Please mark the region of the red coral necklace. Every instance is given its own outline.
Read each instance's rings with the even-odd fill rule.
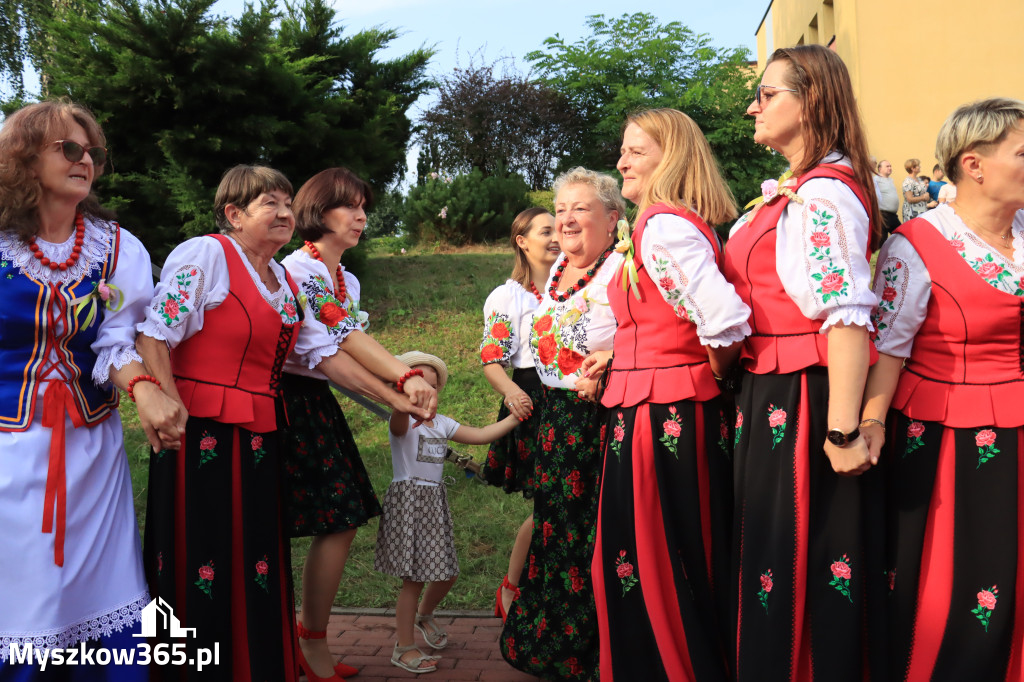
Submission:
[[[347,290],[343,275],[343,269],[339,262],[336,272],[337,285],[336,292],[336,297],[339,303],[343,304],[347,296]],[[309,241],[305,241],[304,245],[310,251],[313,258],[318,261],[323,262],[320,252],[314,244]]]
[[[613,252],[613,248],[608,248],[598,259],[592,267],[586,271],[584,276],[575,284],[563,292],[558,292],[557,288],[567,264],[567,260],[557,267],[548,290],[549,295],[558,302],[564,302],[588,284],[596,272],[607,258]]]
[[[79,260],[83,246],[85,229],[83,213],[76,213],[75,222],[75,240],[71,255],[62,263],[55,262],[46,257],[36,242],[36,238],[34,235],[29,241],[28,246],[34,257],[39,260],[41,265],[45,267],[47,266],[52,270],[58,270],[65,271]]]
[[[538,302],[542,301],[542,295],[540,294],[533,281],[530,281],[530,290],[533,294]]]

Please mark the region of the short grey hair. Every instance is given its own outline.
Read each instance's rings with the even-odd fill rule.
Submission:
[[[598,198],[607,211],[616,211],[620,220],[626,217],[626,205],[616,180],[607,174],[597,172],[580,167],[575,167],[563,173],[556,178],[553,185],[553,192],[556,199],[558,194],[564,188],[571,185],[586,185],[593,188]]]
[[[1010,98],[990,98],[963,105],[958,108],[946,119],[938,134],[935,153],[951,183],[956,184],[962,177],[959,161],[961,154],[979,148],[1001,143],[1010,131],[1024,121],[1024,102]]]

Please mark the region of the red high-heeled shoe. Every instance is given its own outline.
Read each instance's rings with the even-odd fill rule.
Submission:
[[[344,678],[351,677],[358,673],[358,669],[340,662],[337,663],[334,668],[334,674],[329,677],[321,677],[312,672],[312,668],[308,663],[299,645],[298,650],[299,665],[309,682],[342,682]],[[326,631],[311,631],[304,627],[301,621],[296,621],[298,638],[305,639],[322,639],[326,637]]]
[[[504,623],[507,619],[507,613],[503,606],[502,593],[502,589],[507,589],[513,592],[513,603],[520,595],[520,591],[518,587],[510,582],[506,573],[503,580],[496,593],[495,617],[501,617]]]

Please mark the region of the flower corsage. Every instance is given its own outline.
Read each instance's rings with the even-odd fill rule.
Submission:
[[[72,300],[70,305],[76,305],[75,314],[77,318],[85,308],[89,308],[87,316],[82,326],[87,329],[96,318],[97,309],[99,302],[112,312],[118,312],[124,305],[124,295],[117,286],[106,283],[105,279],[100,279],[91,292]]]
[[[780,196],[785,196],[799,203],[803,203],[803,199],[790,189],[785,183],[792,178],[793,174],[791,170],[788,170],[776,180],[772,179],[765,180],[761,185],[761,189],[762,195],[750,201],[744,206],[744,210],[758,207],[762,204],[770,204]]]

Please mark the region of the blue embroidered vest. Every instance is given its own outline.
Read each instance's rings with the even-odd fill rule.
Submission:
[[[116,387],[98,388],[91,377],[97,356],[91,349],[104,316],[104,306],[98,305],[94,321],[87,327],[83,326],[89,310],[86,306],[76,317],[71,301],[92,292],[101,279],[110,279],[114,272],[119,250],[120,227],[115,223],[90,223],[89,229],[102,231],[110,246],[108,257],[97,269],[93,263],[84,276],[64,284],[53,284],[36,280],[9,261],[0,262],[0,362],[0,431],[24,431],[31,425],[35,411],[39,381],[64,379],[72,395],[82,421],[87,426],[101,422],[118,406],[119,396]],[[56,358],[56,367],[50,360],[51,355]],[[58,321],[64,332],[56,329]]]

